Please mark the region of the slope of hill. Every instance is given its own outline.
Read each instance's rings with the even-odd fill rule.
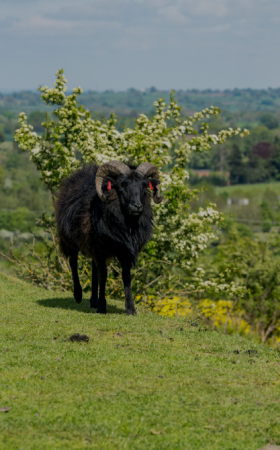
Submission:
[[[280,360],[278,352],[237,336],[227,336],[186,320],[160,317],[138,306],[137,317],[126,317],[122,302],[110,300],[109,315],[103,316],[91,313],[87,301],[78,306],[69,295],[42,290],[10,277],[0,275],[1,344],[0,379],[0,450],[21,449],[80,449],[85,448],[108,449],[208,449],[255,450],[269,443],[280,443],[280,419],[279,382]],[[87,334],[89,342],[70,342],[69,337],[74,333]]]

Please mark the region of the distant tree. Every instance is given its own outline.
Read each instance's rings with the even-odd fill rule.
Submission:
[[[280,140],[278,136],[276,136],[273,144],[274,151],[271,157],[270,162],[270,166],[271,176],[279,180],[280,178]]]
[[[274,101],[270,99],[265,99],[261,101],[261,104],[265,105],[269,105],[270,106],[274,104]]]
[[[46,118],[46,113],[45,113],[41,111],[33,111],[28,117],[28,122],[33,126],[34,130],[34,131],[39,132],[39,133],[44,131],[44,129],[42,125],[43,121],[44,123]]]
[[[5,171],[3,167],[1,165],[0,168],[0,190],[2,190],[5,180]]]
[[[259,142],[259,143],[255,145],[252,149],[252,153],[258,156],[263,159],[270,159],[272,156],[274,152],[274,148],[273,145],[267,142]]]
[[[276,137],[273,145],[267,142],[260,142],[254,146],[248,156],[248,169],[247,173],[248,177],[248,182],[254,183],[257,182],[263,182],[272,179],[280,179],[280,142],[278,137]]]
[[[214,170],[224,172],[227,168],[228,163],[227,158],[227,150],[225,146],[218,146],[220,147],[216,147],[213,151],[213,159],[212,157],[213,164],[213,168]]]
[[[0,143],[5,141],[5,135],[4,131],[0,130]]]
[[[246,183],[246,168],[243,162],[243,156],[241,151],[238,145],[234,144],[228,158],[228,163],[230,174],[230,180],[232,184]]]
[[[234,89],[233,92],[233,96],[238,97],[242,96],[242,94],[240,90],[236,89]]]
[[[256,154],[252,152],[248,155],[248,159],[246,167],[246,178],[248,183],[253,183],[264,182],[270,179],[271,175],[270,174],[270,161],[260,157]]]
[[[224,172],[211,172],[208,177],[207,181],[215,186],[226,186],[227,184],[228,178],[226,173]]]
[[[278,119],[272,114],[268,113],[266,113],[262,115],[260,119],[260,122],[270,130],[275,129],[278,127],[279,123]]]

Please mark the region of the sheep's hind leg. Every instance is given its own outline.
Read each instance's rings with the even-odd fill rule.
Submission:
[[[81,303],[82,299],[82,288],[80,284],[78,273],[78,254],[75,254],[69,258],[70,268],[71,266],[72,275],[74,286],[74,297],[77,303]]]
[[[98,274],[96,265],[94,260],[92,260],[92,293],[90,301],[90,307],[93,308],[97,308],[98,304]]]
[[[106,262],[105,260],[103,261],[98,261],[97,264],[97,268],[99,287],[99,294],[97,308],[97,313],[106,314],[106,305],[105,290],[107,278],[107,269]]]
[[[122,266],[122,276],[124,285],[125,295],[125,301],[126,313],[129,315],[136,315],[136,311],[132,294],[131,287],[131,267],[125,264],[123,265]]]

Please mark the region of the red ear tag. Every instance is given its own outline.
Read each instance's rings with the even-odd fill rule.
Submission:
[[[149,188],[152,190],[154,190],[154,188],[151,182],[149,182]]]
[[[107,190],[111,190],[111,181],[108,181]]]

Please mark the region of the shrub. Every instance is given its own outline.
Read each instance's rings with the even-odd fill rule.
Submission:
[[[39,136],[27,122],[27,116],[21,112],[19,119],[21,126],[15,133],[15,139],[22,150],[30,153],[31,159],[41,173],[42,179],[50,191],[54,200],[61,181],[82,165],[89,162],[94,161],[100,164],[112,160],[120,160],[138,165],[146,160],[160,167],[172,167],[169,172],[161,172],[161,188],[166,200],[155,207],[155,228],[153,240],[149,243],[139,258],[139,267],[135,268],[133,288],[135,294],[144,297],[152,294],[167,297],[205,289],[217,291],[227,290],[233,295],[239,292],[233,283],[225,284],[223,272],[209,280],[204,280],[203,271],[196,267],[195,262],[198,256],[216,236],[216,230],[223,219],[213,203],[195,213],[188,213],[190,201],[200,194],[197,190],[191,191],[187,185],[188,173],[185,169],[191,152],[209,151],[212,145],[224,143],[226,139],[236,135],[245,136],[249,131],[238,128],[219,131],[218,135],[208,135],[208,123],[202,123],[200,127],[202,131],[198,136],[194,129],[195,123],[211,116],[219,116],[220,110],[212,106],[181,121],[180,109],[172,91],[168,106],[161,97],[155,104],[155,115],[150,119],[142,113],[136,120],[134,129],[126,128],[121,133],[115,128],[116,120],[114,114],[102,121],[92,119],[89,111],[78,105],[78,96],[83,92],[80,87],[74,89],[72,94],[65,96],[66,81],[63,70],[59,70],[53,89],[43,86],[39,88],[45,104],[58,105],[54,112],[55,121],[48,117],[42,125],[45,129],[45,135]],[[44,261],[45,267],[28,265],[28,275],[35,283],[40,283],[43,277],[45,287],[47,283],[45,273],[52,273],[51,287],[59,289],[61,285],[71,287],[69,266],[58,257],[53,218],[41,222],[51,234],[52,238],[48,248],[48,256]],[[119,291],[118,267],[115,263],[110,266],[108,294],[116,295]],[[84,284],[89,283],[89,262],[81,257],[85,275]],[[185,135],[194,135],[190,140]],[[62,281],[63,277],[69,281]],[[22,268],[24,274],[26,269]]]
[[[18,208],[14,211],[0,211],[0,230],[3,229],[10,231],[19,230],[26,233],[29,229],[33,227],[36,218],[35,214],[31,212],[26,208],[22,207],[23,208]]]
[[[261,337],[262,342],[265,342],[273,337],[279,339],[280,306],[279,302],[280,294],[280,266],[279,247],[280,239],[278,234],[272,233],[268,236],[265,241],[248,237],[241,238],[237,231],[232,230],[231,236],[218,246],[217,253],[205,270],[209,277],[214,276],[219,272],[227,273],[225,280],[226,283],[234,283],[238,286],[246,286],[246,291],[244,295],[236,298],[230,309],[229,318],[235,317],[237,313],[248,325],[254,333]]]

